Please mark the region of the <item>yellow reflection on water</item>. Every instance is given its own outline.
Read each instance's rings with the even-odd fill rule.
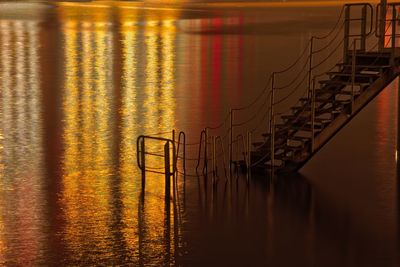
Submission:
[[[107,254],[112,252],[112,243],[108,237],[111,235],[109,225],[112,213],[110,206],[110,181],[112,173],[111,141],[112,135],[111,110],[110,103],[112,99],[112,57],[113,53],[112,32],[106,27],[104,22],[97,23],[100,15],[104,16],[103,20],[107,21],[107,13],[97,13],[96,17],[85,21],[77,20],[67,20],[63,27],[65,42],[65,79],[63,104],[64,124],[63,136],[64,144],[64,155],[62,204],[64,208],[66,224],[65,229],[65,239],[69,248],[74,251],[80,251],[81,258],[73,260],[83,260],[86,256],[89,262],[98,261],[105,258]],[[97,251],[102,253],[92,253]]]
[[[62,204],[65,214],[65,238],[68,248],[75,252],[79,250],[80,256],[91,255],[91,260],[99,261],[115,253],[122,254],[115,246],[126,246],[128,261],[138,264],[149,261],[161,263],[172,262],[171,256],[174,255],[173,214],[171,206],[164,201],[164,175],[150,174],[146,176],[146,193],[143,203],[140,197],[140,177],[136,161],[136,138],[141,134],[153,134],[158,132],[171,131],[175,126],[175,112],[176,106],[174,94],[175,82],[176,27],[173,21],[153,20],[143,26],[139,24],[134,10],[118,9],[98,9],[93,17],[86,11],[80,11],[71,7],[66,7],[59,10],[62,19],[65,44],[65,77],[63,97],[63,112],[64,120],[63,139],[64,147]],[[164,162],[162,158],[148,156],[146,160],[149,167],[164,171]],[[114,50],[114,38],[111,24],[110,13],[118,22],[119,50]],[[148,148],[156,153],[162,153],[163,145],[152,143]],[[116,66],[120,85],[114,86],[113,75]],[[112,236],[121,236],[123,244],[112,243]],[[114,207],[115,203],[122,202],[122,207]],[[113,62],[116,55],[120,56],[121,60]],[[114,168],[115,163],[119,164],[117,172]],[[114,100],[114,95],[121,98]],[[96,255],[92,250],[99,251]]]
[[[122,68],[121,106],[120,110],[121,114],[121,134],[123,137],[121,141],[120,153],[120,173],[123,183],[123,191],[125,196],[132,196],[123,198],[125,207],[123,216],[125,224],[129,226],[125,230],[123,234],[127,244],[129,251],[132,251],[134,255],[139,255],[139,242],[137,212],[131,212],[138,209],[137,197],[134,190],[141,184],[137,182],[135,184],[133,177],[138,177],[136,158],[136,138],[139,134],[138,113],[140,109],[138,107],[139,103],[138,98],[138,81],[136,78],[138,70],[138,60],[139,54],[138,47],[138,28],[135,21],[128,18],[135,15],[135,12],[125,12],[121,9],[119,14],[122,27],[120,32],[121,36]]]
[[[11,20],[0,20],[0,95],[1,99],[0,114],[1,125],[0,134],[0,204],[1,208],[0,215],[0,264],[8,264],[12,263],[19,266],[34,265],[42,253],[44,234],[43,228],[45,223],[42,208],[45,204],[42,190],[43,178],[42,134],[41,129],[42,119],[41,114],[39,68],[39,27],[37,21]]]
[[[146,263],[161,264],[174,261],[171,256],[174,252],[173,221],[169,217],[174,215],[169,205],[164,200],[164,175],[148,173],[146,177],[146,189],[144,203],[139,199],[140,185],[139,173],[136,167],[136,139],[138,135],[171,131],[175,125],[175,102],[174,95],[175,77],[175,25],[171,22],[152,20],[143,27],[139,27],[134,13],[130,10],[120,9],[119,14],[121,27],[120,32],[122,39],[121,48],[122,52],[121,129],[122,136],[120,152],[120,174],[123,181],[124,202],[124,223],[133,227],[128,227],[123,231],[129,250],[140,256],[139,263],[146,265]],[[160,157],[148,156],[145,161],[149,168],[156,171],[164,171],[164,160]],[[147,142],[146,147],[149,151],[162,155],[164,144],[159,142]]]

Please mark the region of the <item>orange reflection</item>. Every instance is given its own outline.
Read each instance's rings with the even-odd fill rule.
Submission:
[[[41,255],[44,229],[43,231],[44,222],[42,206],[44,202],[42,190],[43,176],[42,170],[43,166],[41,122],[39,67],[39,32],[38,21],[8,20],[0,20],[0,91],[1,98],[0,115],[2,128],[0,132],[0,206],[2,207],[0,215],[0,264],[8,264],[12,261],[14,265],[24,266],[35,264]]]
[[[152,15],[150,22],[143,27],[138,22],[139,13],[131,9],[96,8],[96,15],[91,16],[89,11],[70,6],[60,7],[65,41],[65,82],[63,100],[64,128],[63,133],[64,149],[62,204],[64,208],[66,224],[65,239],[69,248],[74,251],[79,250],[81,255],[92,255],[91,260],[99,262],[114,253],[111,235],[121,235],[130,261],[137,264],[148,259],[153,263],[155,258],[159,259],[159,263],[173,262],[174,248],[174,241],[172,210],[164,201],[164,177],[160,175],[147,175],[145,203],[139,201],[140,181],[136,161],[136,137],[144,133],[149,134],[172,130],[175,126],[175,53],[176,31],[175,22],[170,20],[153,20],[159,16]],[[118,19],[121,60],[116,64],[121,64],[121,76],[120,101],[114,101],[113,72],[113,56],[119,55],[119,51],[114,51],[112,30],[109,22],[111,16]],[[163,171],[163,158],[149,157],[147,164]],[[121,103],[119,113],[116,117],[120,136],[116,136],[113,130],[114,116],[118,111],[113,109],[113,102]],[[119,178],[115,177],[113,166],[114,162],[119,162]],[[150,149],[162,151],[163,147],[158,144],[149,144]],[[113,143],[118,143],[119,155],[113,154]],[[122,208],[113,207],[115,201],[121,201]],[[101,252],[93,256],[92,249]],[[116,222],[119,226],[112,226],[111,222]]]
[[[173,214],[171,209],[164,201],[164,176],[150,173],[146,176],[146,193],[144,203],[138,202],[140,189],[140,179],[132,179],[132,177],[140,177],[136,165],[136,140],[137,136],[144,133],[148,134],[169,131],[175,127],[175,100],[174,96],[175,80],[175,45],[176,37],[174,21],[154,20],[149,21],[144,28],[138,26],[138,22],[132,10],[120,9],[119,14],[121,27],[122,51],[122,89],[121,126],[122,138],[120,152],[121,163],[120,174],[123,181],[124,203],[125,209],[123,219],[126,225],[134,225],[134,229],[127,227],[124,231],[124,235],[130,250],[140,256],[139,263],[144,264],[148,262],[162,265],[166,262],[173,263],[174,246],[173,225],[170,218]],[[161,157],[148,156],[146,160],[146,164],[157,171],[163,171],[164,162]],[[163,154],[163,144],[156,142],[148,142],[146,148],[155,153]],[[144,66],[145,76],[141,75],[143,71],[139,66]],[[133,209],[139,212],[133,213]]]
[[[137,191],[140,186],[140,180],[132,177],[139,177],[137,169],[136,156],[136,138],[140,133],[140,125],[138,124],[140,108],[140,102],[138,98],[139,90],[137,75],[138,71],[138,61],[139,53],[138,48],[139,30],[135,20],[136,12],[124,10],[119,10],[119,14],[121,26],[120,34],[121,36],[122,70],[121,107],[120,111],[121,115],[121,134],[122,138],[120,146],[120,172],[122,183],[122,192],[125,197],[123,201],[125,209],[123,211],[123,219],[124,223],[127,227],[123,230],[123,235],[129,250],[135,255],[139,255],[138,212],[132,212],[138,209],[138,202]],[[133,261],[138,265],[138,258]]]
[[[108,26],[108,12],[98,12],[92,17],[87,14],[83,17],[79,11],[72,9],[62,9],[61,13],[65,18],[63,28],[65,43],[65,69],[66,69],[63,104],[64,124],[63,138],[65,150],[64,154],[62,203],[64,210],[66,223],[65,236],[67,247],[74,251],[80,251],[80,255],[90,262],[99,262],[109,257],[108,253],[112,253],[110,235],[109,222],[112,216],[110,206],[110,178],[112,174],[111,141],[111,106],[113,88],[112,83],[112,61],[113,47],[112,40],[113,36]],[[102,253],[92,253],[93,249]]]

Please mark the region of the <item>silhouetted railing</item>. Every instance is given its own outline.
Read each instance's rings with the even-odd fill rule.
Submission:
[[[199,143],[183,144],[183,158],[186,159],[185,145],[199,146],[197,158],[187,159],[196,161],[196,176],[198,172],[202,161],[202,175],[209,175],[218,176],[218,161],[223,163],[226,177],[226,165],[229,170],[229,177],[231,177],[235,161],[241,158],[240,153],[243,153],[243,161],[249,174],[251,168],[267,160],[272,172],[274,171],[276,150],[275,141],[276,134],[279,133],[278,124],[285,114],[296,109],[293,120],[285,127],[293,127],[295,122],[299,130],[311,127],[311,138],[310,153],[314,152],[315,147],[316,107],[316,84],[320,82],[322,77],[327,75],[338,66],[348,66],[351,71],[351,104],[350,113],[352,113],[355,99],[356,61],[358,55],[379,48],[374,60],[364,67],[372,66],[390,51],[393,65],[396,51],[396,39],[400,36],[397,32],[397,25],[400,21],[397,13],[400,3],[389,3],[384,8],[377,4],[376,13],[376,18],[374,22],[374,7],[368,3],[345,4],[341,10],[337,20],[332,28],[325,36],[312,36],[298,57],[286,68],[273,72],[268,78],[265,86],[253,101],[242,107],[232,108],[220,124],[212,127],[206,127],[200,134]],[[256,131],[261,131],[265,128],[264,140],[255,144],[255,149],[266,147],[268,152],[263,156],[252,163],[251,156],[251,139]],[[177,152],[175,149],[175,133],[172,140],[161,138],[159,141],[172,142],[174,149],[174,173],[177,167],[176,163],[181,145],[181,138],[186,139],[184,134],[179,136]],[[138,160],[139,168],[145,169],[144,156],[138,152],[138,157],[141,156],[143,163]],[[252,114],[244,120],[239,121],[241,111]],[[306,120],[299,125],[300,117],[304,116],[306,109],[310,111]],[[300,94],[299,100],[294,105],[287,103]],[[226,132],[221,135],[211,134],[215,131],[221,131],[227,127]],[[375,36],[376,43],[369,48],[371,36]],[[358,23],[359,27],[353,28],[351,23]],[[284,110],[278,110],[282,105],[286,106]],[[228,154],[228,163],[225,155],[226,150]],[[239,145],[240,140],[242,144],[242,150]],[[238,129],[245,127],[245,131]],[[138,148],[142,145],[138,141]],[[283,85],[279,80],[285,81]],[[290,79],[285,78],[290,74]],[[390,16],[386,16],[389,10]],[[186,167],[184,159],[184,171]],[[224,148],[226,143],[228,149]],[[252,123],[255,127],[251,128]]]

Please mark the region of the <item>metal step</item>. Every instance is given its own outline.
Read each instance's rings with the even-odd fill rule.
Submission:
[[[326,73],[330,76],[341,77],[349,77],[351,78],[353,74],[350,72],[328,72]],[[378,74],[374,73],[373,74],[367,73],[363,73],[357,72],[359,73],[355,73],[355,77],[358,78],[358,77],[365,78],[375,78],[379,77],[379,72]]]
[[[366,64],[356,64],[356,69],[377,69],[381,70],[382,69],[386,69],[392,67],[389,65],[384,65]],[[339,63],[335,65],[343,68],[352,68],[352,64],[346,63]]]

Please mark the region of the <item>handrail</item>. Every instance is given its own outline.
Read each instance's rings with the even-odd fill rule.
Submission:
[[[376,15],[375,32],[375,36],[379,38],[380,37],[382,37],[379,26],[380,26],[381,20],[378,16],[380,15],[381,3],[378,3],[376,6]],[[386,8],[385,13],[386,15],[388,10],[389,12],[389,9],[398,6],[400,6],[400,2],[389,2],[391,3],[386,3]],[[386,19],[385,17],[384,22],[389,22],[393,21],[390,19]],[[386,31],[385,32],[386,34]]]
[[[332,28],[329,33],[323,36],[314,36],[314,38],[318,40],[322,40],[327,38],[334,32],[340,21],[341,20],[344,13],[345,8],[345,4],[343,7],[342,5],[342,8],[338,18],[335,24]]]
[[[272,159],[275,150],[274,145],[275,124],[274,116],[283,114],[274,112],[274,108],[287,100],[304,85],[309,93],[314,90],[316,80],[321,76],[326,74],[326,69],[322,74],[321,70],[329,68],[328,72],[339,65],[336,62],[332,68],[330,66],[332,56],[343,47],[345,54],[343,58],[344,64],[350,60],[348,49],[350,44],[355,48],[355,37],[361,37],[361,42],[360,51],[366,51],[366,41],[373,33],[377,36],[383,34],[377,31],[378,17],[376,20],[374,31],[374,7],[369,3],[344,4],[334,25],[328,33],[322,36],[312,36],[300,54],[290,65],[283,69],[275,72],[268,76],[267,83],[262,90],[253,101],[243,107],[232,108],[220,124],[213,127],[207,127],[201,132],[200,136],[198,156],[196,168],[196,173],[200,165],[201,155],[203,148],[205,154],[204,159],[205,169],[207,168],[208,160],[207,150],[208,138],[207,130],[213,130],[221,128],[230,118],[230,125],[226,136],[230,134],[229,144],[230,156],[230,163],[229,167],[231,167],[232,157],[231,152],[234,143],[239,143],[241,137],[244,145],[244,136],[240,133],[236,136],[236,140],[233,140],[234,127],[240,127],[255,120],[263,122],[270,113],[270,126],[271,157]],[[305,109],[315,104],[311,98],[315,98],[314,92],[312,92],[302,109],[297,109],[294,118],[289,119],[294,123],[298,122],[300,128],[305,127],[307,122],[300,123],[300,117],[306,117]],[[251,109],[256,111],[243,121],[235,123],[233,113],[236,111],[241,111]],[[277,78],[295,68],[296,66],[296,72],[291,80],[283,85],[278,85]],[[350,32],[350,21],[361,21],[361,25],[360,30],[355,33]],[[225,152],[221,136],[214,137],[214,142],[220,141],[223,156]],[[274,90],[285,90],[282,97],[281,93],[278,99],[274,99]],[[313,62],[313,56],[325,51],[327,52],[317,58],[318,62]],[[400,3],[388,3],[388,9],[400,5]],[[313,41],[317,42],[325,39],[324,43],[317,43],[320,47],[313,47]],[[357,10],[357,14],[350,11],[356,7],[360,7],[363,9]],[[249,132],[253,132],[263,125],[259,124]],[[384,20],[386,21],[398,21],[398,17]],[[343,28],[345,33],[342,39],[339,38]],[[392,33],[391,38],[395,38],[399,35]],[[268,144],[267,138],[262,145]],[[265,113],[261,111],[267,106]],[[382,33],[386,36],[387,29]],[[305,84],[308,76],[308,86]],[[270,98],[270,105],[266,104]],[[303,68],[299,63],[304,63]],[[376,9],[379,10],[379,4]],[[300,69],[297,71],[297,65]],[[325,63],[329,60],[329,64]],[[243,132],[242,128],[239,132]]]
[[[143,151],[144,147],[144,141],[145,139],[156,140],[166,142],[166,144],[172,144],[173,153],[176,153],[176,148],[175,143],[171,139],[160,137],[144,135],[139,135],[137,139],[137,162],[140,169],[144,172],[145,172],[147,167],[143,166],[144,158],[141,157],[141,155],[151,154],[156,156],[160,156],[160,155],[149,152]],[[173,165],[172,163],[173,169],[173,173],[177,172],[176,171],[176,162],[177,160],[175,156],[173,156]]]
[[[344,6],[349,8],[353,6],[365,6],[369,8],[370,10],[370,28],[368,32],[366,32],[366,35],[370,35],[372,33],[373,25],[373,7],[370,3],[366,2],[362,3],[355,3],[345,4]]]
[[[268,89],[272,78],[272,75],[269,75],[268,79],[266,83],[266,84],[261,92],[252,102],[245,106],[234,108],[231,109],[234,111],[241,111],[249,108],[254,105],[254,104],[258,102],[259,98],[260,100],[262,95],[263,96],[265,92],[269,91],[270,92]],[[268,93],[267,97],[268,97],[270,93]]]

